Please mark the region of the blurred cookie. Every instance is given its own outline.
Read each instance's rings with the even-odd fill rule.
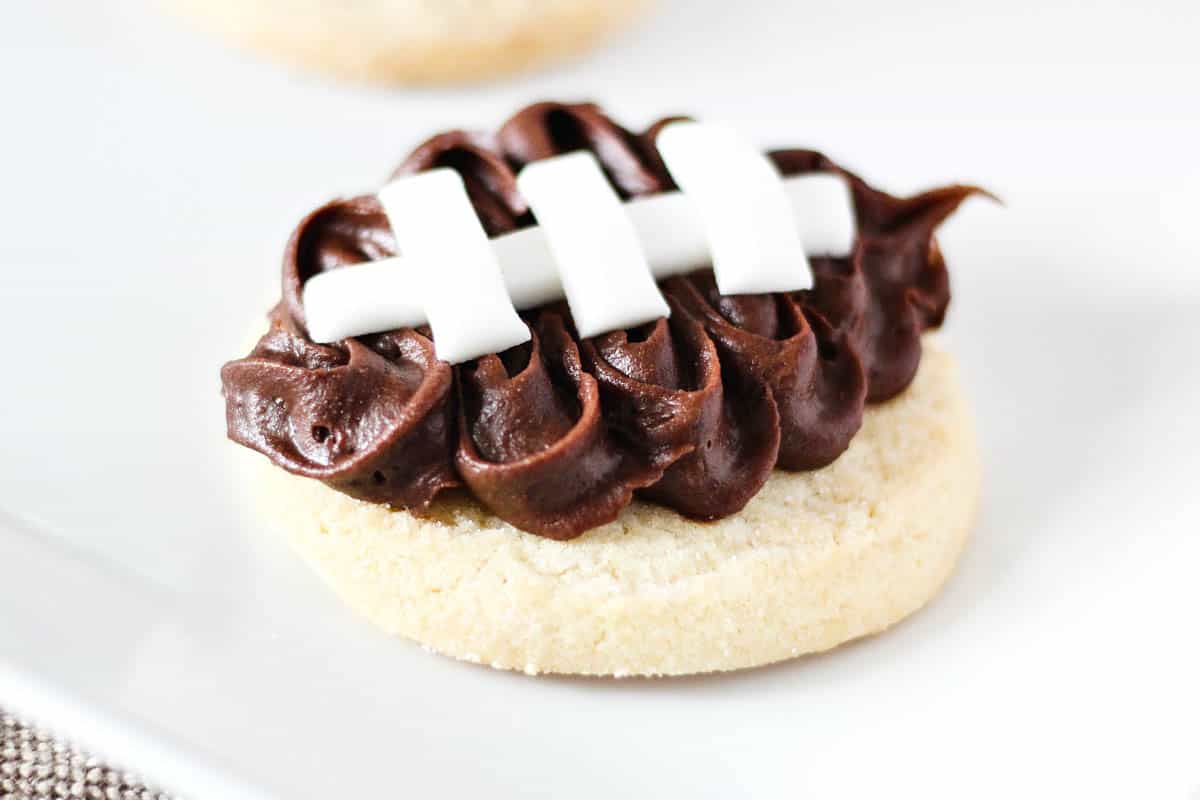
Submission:
[[[429,83],[483,80],[575,55],[638,16],[653,0],[475,0],[471,2],[429,2],[425,0],[260,0],[163,0],[200,25],[231,40],[294,64],[354,79],[393,82]]]

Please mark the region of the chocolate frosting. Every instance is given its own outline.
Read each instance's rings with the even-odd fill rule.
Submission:
[[[581,340],[563,302],[523,313],[533,338],[524,345],[453,367],[436,359],[428,328],[399,330],[323,345],[312,342],[306,329],[300,288],[318,272],[394,255],[396,246],[385,215],[373,195],[335,200],[303,219],[285,250],[281,301],[270,314],[271,328],[247,357],[226,364],[222,371],[229,437],[266,455],[289,472],[314,478],[355,497],[421,513],[441,491],[462,485],[493,513],[527,532],[564,540],[612,520],[637,495],[701,520],[736,514],[757,492],[774,469],[809,470],[827,466],[844,451],[861,424],[865,402],[884,401],[907,388],[919,364],[922,332],[942,324],[950,296],[947,271],[933,234],[938,225],[978,188],[953,185],[906,199],[884,194],[813,150],[782,150],[769,155],[783,173],[837,172],[851,183],[859,226],[857,246],[848,258],[812,258],[815,288],[796,293],[720,296],[709,268],[659,283],[673,314],[641,327]],[[395,175],[448,166],[459,172],[488,235],[495,236],[535,222],[516,187],[515,173],[527,162],[583,148],[594,153],[621,197],[637,196],[675,189],[653,146],[665,119],[639,135],[624,129],[591,104],[538,103],[517,113],[493,136],[458,131],[437,135],[413,151]]]

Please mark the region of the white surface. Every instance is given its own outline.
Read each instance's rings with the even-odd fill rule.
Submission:
[[[669,315],[670,309],[657,288],[636,230],[595,156],[582,151],[527,164],[518,175],[518,187],[531,209],[548,242],[579,335],[588,337],[632,327]]]
[[[0,507],[36,525],[0,523],[0,703],[30,713],[195,798],[409,796],[553,797],[683,796],[1184,798],[1199,789],[1196,609],[1200,604],[1200,426],[1195,345],[1200,339],[1200,177],[1195,4],[1016,0],[992,5],[682,1],[612,48],[560,72],[491,88],[396,93],[299,79],[225,51],[129,4],[47,2],[6,6],[0,44],[5,119],[0,150],[0,332],[6,345],[0,390]],[[757,141],[816,145],[889,190],[971,179],[997,192],[1007,206],[971,202],[941,237],[957,290],[948,330],[977,408],[987,476],[979,524],[958,572],[932,607],[886,635],[816,658],[728,677],[649,682],[531,679],[447,661],[379,635],[349,615],[273,536],[241,520],[225,456],[217,366],[242,348],[248,324],[277,299],[275,269],[291,225],[330,196],[375,188],[412,144],[443,127],[494,124],[521,102],[542,97],[597,97],[634,124],[679,111],[728,120]]]
[[[682,121],[666,125],[656,138],[657,149],[674,182],[691,201],[702,218],[711,255],[715,281],[723,295],[792,291],[811,288],[813,279],[793,210],[784,187],[782,176],[758,145],[720,124]]]
[[[462,177],[452,169],[443,168],[395,179],[377,193],[396,239],[397,251],[409,259],[409,275],[430,324],[438,358],[451,363],[460,363],[490,353],[500,352],[530,340],[530,332],[513,307],[495,254],[468,195]]]

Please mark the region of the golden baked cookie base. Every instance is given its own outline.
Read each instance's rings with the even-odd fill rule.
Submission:
[[[313,481],[285,473],[252,453],[254,491],[302,555],[349,605],[389,633],[415,640],[440,653],[505,669],[595,675],[676,675],[753,667],[828,648],[885,629],[926,604],[949,575],[964,544],[978,499],[980,472],[970,413],[959,387],[954,359],[928,338],[921,368],[912,386],[893,401],[868,408],[864,425],[847,452],[830,467],[811,473],[776,473],[742,513],[713,523],[694,523],[665,508],[636,502],[613,523],[563,543],[516,531],[463,496],[440,501],[428,519],[354,500]]]
[[[159,0],[201,27],[246,47],[266,53],[284,62],[352,79],[395,83],[435,83],[484,80],[572,56],[631,20],[654,0],[481,0],[471,3],[432,3],[427,0],[217,0]]]

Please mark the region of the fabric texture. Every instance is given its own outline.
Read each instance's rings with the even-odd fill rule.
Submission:
[[[134,774],[113,767],[85,753],[73,745],[55,738],[45,730],[27,724],[0,708],[0,800],[42,800],[46,798],[83,798],[87,800],[171,800],[170,796],[146,784]]]

